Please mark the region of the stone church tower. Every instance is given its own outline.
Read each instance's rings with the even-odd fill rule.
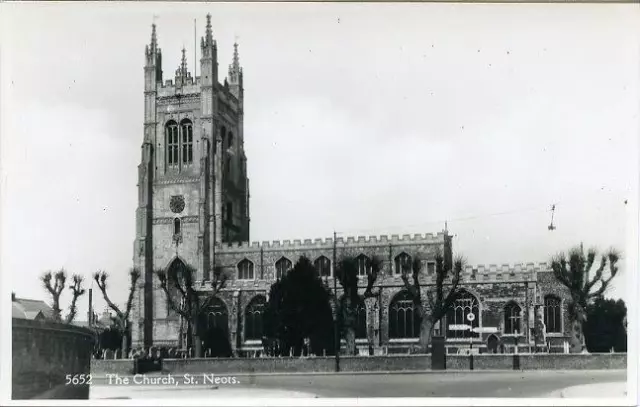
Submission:
[[[236,43],[227,78],[221,84],[218,80],[218,66],[217,45],[213,38],[210,15],[208,15],[205,36],[201,38],[200,76],[194,76],[189,72],[184,48],[174,79],[163,81],[162,54],[157,41],[155,23],[152,27],[151,43],[145,47],[144,88],[144,134],[142,143],[141,162],[138,168],[138,206],[136,212],[136,237],[134,245],[134,265],[143,272],[134,303],[132,327],[132,345],[137,346],[158,345],[158,338],[177,337],[178,318],[173,311],[168,310],[164,296],[153,270],[167,270],[179,261],[196,268],[198,284],[207,280],[213,267],[215,249],[224,243],[249,241],[249,190],[243,132],[243,75]]]

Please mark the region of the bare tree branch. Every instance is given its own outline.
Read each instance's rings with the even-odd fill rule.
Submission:
[[[370,261],[370,266],[367,271],[367,286],[364,293],[365,298],[377,297],[381,293],[381,289],[379,286],[377,291],[373,293],[373,288],[380,272],[382,268],[382,260],[378,256],[374,256]]]
[[[124,316],[125,319],[128,320],[132,307],[136,285],[141,276],[141,273],[139,269],[134,267],[129,271],[130,279],[130,287],[129,294],[126,305],[126,310]]]
[[[108,274],[104,271],[99,271],[94,274],[94,279],[103,295],[104,298],[109,307],[115,311],[119,319],[124,319],[124,315],[116,304],[111,301],[106,291],[107,285],[107,278]]]
[[[181,307],[176,304],[169,290],[167,282],[167,278],[166,274],[164,270],[159,269],[155,271],[155,275],[156,274],[160,282],[160,286],[165,294],[166,300],[170,308],[186,319],[190,319],[190,315]],[[182,298],[186,298],[183,290],[180,290]]]
[[[72,301],[70,306],[69,313],[64,321],[67,323],[71,323],[75,318],[77,313],[77,309],[76,305],[77,299],[85,293],[85,289],[81,287],[84,279],[82,276],[75,274],[73,277],[73,284],[68,287],[71,289],[73,294]]]

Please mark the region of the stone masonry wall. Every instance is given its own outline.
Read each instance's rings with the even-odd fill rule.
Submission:
[[[90,363],[93,344],[93,333],[87,329],[70,325],[43,321],[35,321],[23,319],[12,319],[12,399],[51,398],[74,399],[88,399],[89,393],[89,385],[66,385],[66,375],[87,375],[91,372]]]

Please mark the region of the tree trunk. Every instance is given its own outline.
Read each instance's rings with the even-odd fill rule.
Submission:
[[[347,355],[356,355],[355,327],[349,326],[349,327],[345,327],[345,331],[346,351]]]
[[[198,322],[197,320],[196,322],[192,324],[192,330],[193,338],[192,342],[194,347],[194,356],[197,358],[202,358],[203,356],[203,350],[202,341],[199,335]]]
[[[126,327],[123,331],[121,347],[122,351],[122,356],[123,358],[127,358],[128,352],[129,351],[128,346],[128,330]]]
[[[569,345],[570,343],[570,353],[582,353],[585,349],[585,341],[582,324],[579,320],[573,318],[570,322],[571,327]]]
[[[429,349],[429,345],[431,344],[431,340],[433,333],[434,324],[431,318],[425,316],[422,320],[420,327],[420,334],[419,341],[420,351],[423,353],[428,353]]]

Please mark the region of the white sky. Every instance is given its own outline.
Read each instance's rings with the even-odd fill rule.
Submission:
[[[581,242],[604,249],[613,246],[622,250],[627,261],[635,259],[638,192],[638,164],[640,41],[639,8],[635,5],[302,4],[5,4],[1,5],[2,260],[3,288],[21,297],[49,299],[37,278],[44,270],[62,268],[88,277],[99,268],[112,273],[112,299],[124,303],[133,247],[137,173],[142,138],[144,45],[149,42],[153,16],[157,14],[158,38],[163,54],[165,80],[173,77],[183,44],[193,73],[193,19],[197,19],[198,40],[204,34],[205,14],[210,11],[218,50],[221,82],[231,61],[233,40],[238,35],[245,76],[245,142],[251,186],[251,241],[329,237],[335,228],[344,235],[439,232],[448,218],[455,251],[465,255],[470,264],[540,262]],[[638,289],[630,270],[624,270],[610,296],[634,299]],[[548,232],[551,204],[556,202],[555,231]],[[80,319],[86,319],[87,295],[80,303]]]

